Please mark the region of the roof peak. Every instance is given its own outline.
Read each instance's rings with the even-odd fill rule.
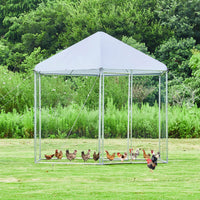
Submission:
[[[99,75],[99,69],[102,68],[104,72],[111,74],[130,73],[130,70],[136,72],[140,71],[144,73],[152,74],[156,72],[157,73],[161,73],[167,70],[166,66],[162,63],[132,47],[102,31],[99,31],[69,47],[55,55],[47,59],[40,63],[35,67],[35,71],[46,74],[52,73],[71,74],[81,75],[86,74]]]

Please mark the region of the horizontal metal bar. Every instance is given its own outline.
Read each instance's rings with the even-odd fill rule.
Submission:
[[[144,160],[140,159],[132,161],[116,162],[113,160],[114,161],[104,160],[103,161],[102,163],[96,162],[92,163],[88,162],[72,162],[74,161],[68,162],[54,162],[56,161],[51,162],[51,160],[46,160],[46,163],[44,160],[46,159],[43,159],[36,161],[36,163],[41,164],[62,164],[71,165],[69,164],[74,165],[106,165],[123,164],[146,164],[148,163]],[[166,161],[160,160],[159,159],[157,163],[161,164],[165,164],[169,163]]]

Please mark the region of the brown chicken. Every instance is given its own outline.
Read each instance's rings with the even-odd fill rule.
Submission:
[[[48,160],[53,159],[51,158],[55,155],[54,154],[50,155],[46,155],[45,153],[45,158]]]
[[[144,156],[145,160],[150,159],[151,155],[150,154],[146,154],[145,150],[143,148],[143,158]]]
[[[108,159],[111,161],[114,160],[115,157],[115,153],[114,152],[111,156],[108,152],[109,151],[105,151]]]
[[[57,155],[59,154],[57,148],[55,151],[55,157],[59,156]]]
[[[122,163],[127,157],[127,153],[125,152],[124,154],[120,154],[118,151],[117,155],[121,160]]]
[[[88,154],[84,154],[84,151],[81,152],[82,160],[83,158],[84,162],[88,160],[90,157],[90,150],[91,152],[90,148],[87,153]]]
[[[71,161],[72,160],[76,158],[77,150],[76,151],[75,149],[73,153],[69,153],[69,150],[66,150],[66,155],[67,159]]]
[[[95,150],[93,156],[94,161],[97,161],[99,158],[100,153],[98,151],[98,154],[96,154]]]
[[[63,151],[62,153],[61,149],[59,153],[57,149],[56,148],[55,155],[57,158],[58,159],[62,159],[63,155]]]

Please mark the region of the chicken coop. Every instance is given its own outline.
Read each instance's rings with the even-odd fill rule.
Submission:
[[[162,63],[113,37],[103,32],[98,32],[71,46],[36,65],[34,72],[34,159],[35,163],[68,164],[93,164],[97,165],[114,164],[124,164],[146,163],[142,152],[143,148],[148,153],[152,151],[159,152],[160,156],[158,160],[159,163],[168,163],[168,137],[167,100],[168,96],[167,83],[167,67]],[[82,92],[86,90],[86,98],[82,100],[81,108],[74,114],[76,106],[71,99],[78,98],[78,92]],[[90,121],[85,104],[89,105],[93,98],[99,109],[93,110]],[[122,106],[117,109],[113,103],[113,98],[122,101]],[[77,80],[84,84],[83,89],[79,88],[75,88]],[[114,93],[108,91],[107,88],[115,88],[115,84],[119,86]],[[93,152],[99,153],[98,157],[93,159]],[[88,126],[83,128],[81,124],[83,120]],[[75,92],[72,97],[70,91],[72,87]],[[75,139],[76,133],[79,134],[79,140]],[[116,96],[123,93],[123,98]],[[77,131],[73,131],[76,126]],[[114,97],[110,98],[111,93]],[[94,139],[85,139],[88,137]],[[67,103],[72,102],[72,105]]]

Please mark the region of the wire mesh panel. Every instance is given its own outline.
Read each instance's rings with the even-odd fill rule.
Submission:
[[[167,104],[167,73],[155,75],[136,75],[132,73],[111,76],[100,70],[99,76],[80,76],[82,77],[51,75],[43,75],[35,72],[35,131],[35,163],[42,163],[77,164],[112,164],[135,163],[147,163],[143,157],[143,148],[148,154],[153,150],[161,155],[159,162],[168,163]],[[66,155],[66,149],[71,153],[77,151],[75,159],[70,160]],[[82,159],[82,150],[86,154],[90,149],[90,159],[86,160]],[[92,159],[94,151],[97,153],[100,152],[100,158],[96,161]],[[62,160],[55,156],[56,150],[62,151]]]

